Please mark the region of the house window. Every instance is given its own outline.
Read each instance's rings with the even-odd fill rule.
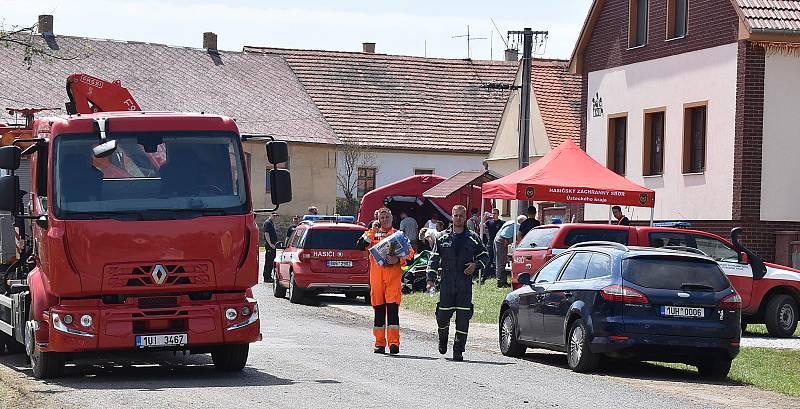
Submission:
[[[644,132],[644,138],[643,175],[648,176],[659,175],[663,174],[664,150],[664,121],[665,115],[664,111],[653,112],[645,113]]]
[[[271,187],[269,175],[269,171],[273,168],[271,164],[267,163],[266,168],[266,173],[265,192],[268,197],[271,193]],[[288,162],[283,162],[285,163],[279,163],[277,166],[278,169],[288,169]]]
[[[434,169],[414,169],[414,175],[430,175],[434,174]]]
[[[608,138],[608,144],[607,167],[620,175],[625,175],[627,123],[627,116],[609,117]]]
[[[667,39],[671,39],[684,37],[687,32],[688,10],[688,0],[667,0]]]
[[[358,170],[357,197],[362,197],[371,190],[375,189],[376,177],[376,168],[364,167],[359,167]]]
[[[630,0],[629,5],[629,47],[636,47],[645,45],[647,40],[648,12],[648,0]]]
[[[683,150],[683,173],[699,173],[705,171],[706,137],[707,129],[707,123],[706,119],[707,113],[707,105],[697,105],[686,107],[684,111],[684,127]]]

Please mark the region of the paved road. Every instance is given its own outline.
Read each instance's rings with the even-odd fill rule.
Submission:
[[[338,297],[324,297],[318,305],[297,305],[272,297],[270,285],[260,284],[255,289],[262,313],[263,341],[252,345],[247,368],[240,374],[221,374],[215,371],[208,356],[174,357],[170,354],[152,355],[135,361],[123,360],[102,364],[81,363],[67,368],[66,377],[46,382],[34,381],[21,356],[0,357],[0,375],[16,377],[19,385],[46,400],[49,406],[152,408],[222,408],[281,407],[304,408],[337,407],[424,407],[428,408],[519,407],[543,408],[568,407],[674,409],[678,408],[745,407],[731,403],[737,395],[747,402],[760,401],[760,407],[790,407],[794,404],[750,387],[726,385],[707,385],[682,372],[641,364],[618,366],[596,375],[576,374],[566,369],[563,355],[537,351],[530,352],[525,359],[510,359],[483,348],[469,348],[464,363],[453,362],[437,354],[433,334],[403,330],[401,354],[395,358],[371,353],[371,324],[367,318],[325,305],[350,302]]]

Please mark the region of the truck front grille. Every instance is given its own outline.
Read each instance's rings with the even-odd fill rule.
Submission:
[[[203,286],[208,286],[212,278],[211,269],[211,264],[206,262],[185,262],[183,263],[146,264],[136,264],[116,265],[107,267],[105,277],[107,290],[113,289],[139,287],[150,288],[169,288]]]

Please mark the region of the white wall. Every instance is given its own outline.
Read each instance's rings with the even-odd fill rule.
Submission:
[[[587,135],[587,151],[597,161],[606,165],[608,116],[628,112],[626,178],[656,191],[655,219],[678,219],[723,220],[732,218],[732,192],[737,60],[737,44],[722,46],[590,73],[588,77]],[[706,170],[703,174],[682,175],[683,114],[684,104],[708,100],[707,121]],[[643,177],[643,147],[644,109],[666,107],[665,120],[665,159],[663,176]],[[586,220],[608,220],[608,206],[586,205]],[[633,219],[649,220],[650,209],[631,208],[624,211]],[[592,99],[597,92],[602,99],[604,113],[602,117],[592,117]]]
[[[797,177],[800,173],[800,128],[797,124],[797,120],[800,116],[800,107],[796,101],[800,93],[800,58],[790,55],[776,54],[766,56],[765,67],[764,100],[764,118],[762,159],[761,220],[774,221],[800,221],[798,206],[800,202],[800,190],[797,183]]]
[[[463,170],[484,170],[483,161],[487,157],[483,154],[474,154],[452,153],[447,154],[425,153],[420,153],[412,151],[380,151],[374,151],[376,161],[379,168],[376,177],[376,188],[413,175],[415,169],[433,169],[435,174],[447,178]],[[340,173],[344,161],[340,157],[336,164]],[[337,185],[337,197],[344,197],[341,188]]]

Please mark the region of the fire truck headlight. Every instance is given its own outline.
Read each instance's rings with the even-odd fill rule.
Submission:
[[[230,321],[234,320],[236,319],[238,314],[235,308],[230,308],[225,311],[225,317]]]
[[[93,320],[91,316],[87,314],[81,317],[80,322],[82,326],[87,328],[92,326]]]

